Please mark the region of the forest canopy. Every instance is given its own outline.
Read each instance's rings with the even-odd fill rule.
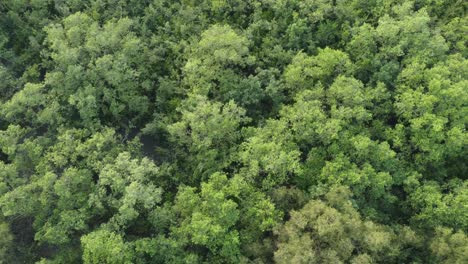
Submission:
[[[0,263],[72,264],[187,263],[351,263],[468,263],[468,48],[468,1],[459,0],[38,0],[0,0]]]

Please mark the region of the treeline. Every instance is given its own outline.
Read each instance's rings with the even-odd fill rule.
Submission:
[[[1,0],[0,5],[0,263],[362,263],[468,263],[468,135],[465,128],[468,122],[468,1],[457,0],[129,0]]]

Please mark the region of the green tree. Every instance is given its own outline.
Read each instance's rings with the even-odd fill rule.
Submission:
[[[399,253],[402,248],[416,242],[414,232],[404,228],[402,234],[396,234],[392,229],[361,218],[349,199],[349,191],[342,187],[336,187],[326,194],[325,201],[317,200],[311,200],[299,211],[291,211],[291,218],[276,231],[278,238],[278,243],[274,258],[277,263],[343,263],[347,262],[356,263],[388,262],[402,260],[407,257]]]
[[[261,82],[258,77],[252,74],[254,70],[255,56],[250,55],[249,50],[249,42],[247,38],[233,30],[230,26],[224,25],[214,25],[202,33],[200,40],[191,51],[184,69],[185,76],[184,81],[190,88],[190,92],[199,95],[206,96],[210,99],[220,101],[225,103],[233,99],[238,105],[246,108],[253,107],[263,99],[268,96],[262,88]]]
[[[453,230],[446,228],[442,228],[438,227],[440,228],[436,228],[434,236],[430,243],[430,248],[432,252],[434,258],[433,260],[439,263],[463,263],[468,261],[468,238],[463,231],[454,232]]]
[[[201,255],[204,251],[200,247],[198,253],[196,250],[198,246],[208,249],[207,260],[217,262],[222,261],[235,263],[242,259],[242,248],[257,241],[264,232],[270,230],[276,222],[278,215],[272,203],[262,194],[257,192],[245,181],[239,175],[229,179],[224,174],[214,173],[207,182],[202,184],[200,191],[192,187],[184,187],[179,190],[174,206],[175,211],[181,216],[179,226],[172,230],[173,234],[187,250],[192,245],[195,250],[193,253]],[[239,224],[241,228],[236,228]]]
[[[111,264],[122,264],[131,263],[131,252],[128,247],[124,242],[121,236],[117,234],[104,230],[99,230],[82,237],[81,241],[83,249],[83,262],[87,264],[107,263]]]
[[[401,122],[395,126],[394,141],[395,146],[402,149],[402,154],[406,154],[405,159],[413,160],[418,169],[424,172],[433,179],[441,179],[452,176],[460,176],[465,174],[466,168],[459,158],[465,156],[467,150],[463,148],[467,141],[466,125],[467,101],[466,95],[462,91],[466,85],[466,75],[464,69],[468,69],[466,60],[458,55],[448,57],[447,61],[442,61],[430,68],[420,64],[415,63],[402,70],[399,78],[398,95],[394,104],[397,115],[401,118]]]
[[[243,124],[250,120],[246,116],[246,111],[242,108],[236,105],[233,100],[223,104],[216,102],[210,102],[206,97],[200,96],[194,96],[187,99],[184,104],[180,121],[169,126],[168,129],[173,139],[174,143],[180,146],[180,157],[187,160],[180,166],[187,170],[187,173],[195,177],[190,181],[198,181],[206,178],[213,173],[227,168],[234,160],[234,156],[237,152],[237,145],[241,137],[240,131]]]
[[[339,75],[345,75],[352,74],[352,64],[347,54],[341,51],[328,48],[323,49],[319,49],[317,56],[308,56],[301,52],[294,57],[291,64],[285,69],[284,76],[286,84],[292,95],[304,89],[312,89],[320,85],[328,85]],[[321,96],[318,93],[317,96]]]
[[[445,226],[453,228],[457,230],[468,230],[468,216],[466,208],[468,201],[468,184],[466,181],[454,180],[442,186],[434,182],[428,182],[421,185],[411,192],[409,201],[411,205],[412,210],[416,210],[413,219],[419,226],[435,228],[439,226]]]
[[[46,77],[45,83],[48,88],[48,92],[64,109],[60,113],[70,120],[70,115],[77,111],[85,126],[95,128],[102,124],[113,124],[125,128],[133,127],[149,109],[149,97],[152,87],[150,67],[143,67],[152,63],[147,59],[144,45],[134,32],[134,22],[128,18],[122,18],[116,21],[111,20],[101,26],[85,13],[76,13],[64,19],[62,23],[47,26],[47,42],[50,48],[50,56],[53,62],[53,67]]]
[[[0,236],[1,234],[0,243],[0,263],[8,263],[8,259],[10,258],[10,254],[9,254],[13,244],[13,237],[10,232],[8,224],[2,221],[1,223],[0,221]]]

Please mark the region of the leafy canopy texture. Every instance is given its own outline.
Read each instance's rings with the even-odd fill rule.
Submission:
[[[468,62],[468,2],[457,0],[42,0],[0,0],[0,263],[74,264],[215,263],[386,263],[468,264]]]

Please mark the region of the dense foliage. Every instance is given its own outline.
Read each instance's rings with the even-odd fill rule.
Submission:
[[[468,263],[468,65],[468,1],[459,0],[28,0],[0,0],[0,263],[421,263]]]

